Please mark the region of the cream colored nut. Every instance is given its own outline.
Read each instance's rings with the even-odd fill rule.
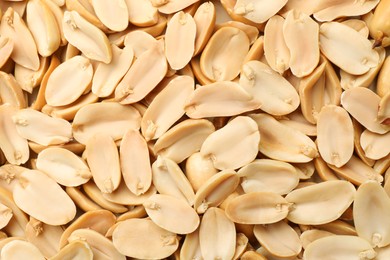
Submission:
[[[33,89],[39,86],[40,86],[42,80],[49,66],[50,60],[48,57],[41,57],[40,60],[40,65],[38,70],[36,71],[29,69],[17,64],[15,64],[15,68],[14,72],[15,78],[20,85],[22,89],[30,93],[32,93]]]
[[[341,103],[346,110],[361,124],[369,130],[375,133],[382,134],[386,133],[390,128],[389,126],[382,125],[377,119],[378,108],[380,103],[380,97],[369,89],[360,87],[358,88],[354,88],[344,91],[341,97]]]
[[[94,258],[99,259],[111,259],[126,260],[126,257],[120,253],[118,251],[114,246],[111,240],[107,238],[103,235],[96,231],[89,229],[78,229],[73,231],[71,235],[68,237],[68,241],[71,243],[75,241],[79,241],[79,240],[87,242],[93,252]]]
[[[256,225],[253,231],[256,238],[263,247],[267,249],[271,253],[279,257],[291,257],[295,256],[299,254],[302,248],[301,242],[297,233],[289,224],[284,221],[280,221],[272,224],[262,225]]]
[[[261,23],[265,22],[279,11],[287,2],[287,0],[279,0],[270,2],[265,0],[258,1],[248,0],[237,0],[234,6],[234,14],[242,16],[253,22],[257,23]]]
[[[319,114],[317,124],[317,140],[318,148],[322,158],[328,163],[336,166],[337,167],[341,167],[349,161],[354,151],[354,132],[352,122],[347,112],[343,108],[333,105],[327,105],[329,106],[324,106]],[[333,138],[333,136],[337,136],[337,138]]]
[[[377,182],[369,181],[360,185],[356,194],[353,209],[354,225],[355,223],[356,230],[359,236],[369,241],[372,247],[384,247],[390,244],[390,234],[389,230],[390,222],[386,217],[390,212],[390,199],[382,186]]]
[[[57,5],[57,4],[50,0],[42,0],[50,10],[54,16],[57,25],[59,30],[61,41],[60,46],[63,46],[67,44],[68,43],[64,35],[62,23],[63,16],[64,12],[61,8],[61,7]]]
[[[311,124],[303,115],[299,109],[285,116],[278,120],[281,123],[287,126],[294,128],[299,131],[308,136],[316,136],[317,134],[317,130],[316,125]]]
[[[150,188],[142,194],[138,195],[137,195],[130,191],[123,180],[122,180],[119,186],[116,190],[111,193],[104,193],[102,194],[105,199],[110,202],[126,206],[134,206],[143,204],[149,197],[155,194],[156,194],[157,190],[154,186],[150,186]]]
[[[230,219],[236,223],[245,224],[266,224],[275,223],[283,219],[288,215],[291,205],[289,202],[280,195],[276,193],[270,192],[252,192],[247,194],[241,195],[231,200],[228,204],[226,210],[226,214]]]
[[[110,193],[116,190],[120,184],[121,178],[121,173],[119,155],[116,144],[113,139],[109,135],[101,134],[96,134],[89,139],[88,140],[86,146],[87,158],[87,162],[90,168],[94,182],[98,187],[102,193]]]
[[[273,15],[268,21],[265,27],[264,32],[264,54],[268,64],[274,70],[281,74],[289,68],[290,60],[290,52],[286,44],[283,33],[283,26],[285,19],[278,15]]]
[[[352,19],[354,18],[350,19],[349,19],[342,22],[343,24],[348,26],[354,29],[360,33],[366,38],[368,38],[369,34],[369,30],[367,25],[365,21],[357,19]]]
[[[249,50],[249,40],[246,34],[242,30],[232,27],[223,27],[214,33],[205,47],[201,55],[200,62],[200,67],[204,75],[212,81],[217,81],[232,80],[238,76],[241,66]]]
[[[27,139],[43,145],[57,144],[61,144],[69,142],[72,137],[72,131],[70,123],[62,119],[52,118],[38,111],[34,110],[30,108],[18,110],[12,118],[18,132],[21,136]]]
[[[187,115],[191,118],[215,117],[218,116],[232,116],[260,108],[262,104],[238,84],[231,81],[221,81],[202,86],[196,89],[187,100],[184,108]]]
[[[374,14],[368,24],[370,31],[370,33],[371,37],[375,39],[375,41],[382,45],[384,47],[386,47],[390,45],[389,33],[390,29],[389,25],[387,22],[387,18],[385,17],[388,17],[390,13],[389,1],[385,1],[380,1],[380,2],[374,12]]]
[[[12,74],[8,74],[2,71],[0,71],[0,102],[3,104],[8,103],[18,108],[25,108],[27,105],[27,100],[26,100],[21,87],[18,83],[15,78]]]
[[[91,3],[96,14],[99,19],[105,26],[111,30],[116,31],[122,31],[126,29],[128,25],[128,18],[129,14],[128,7],[126,4],[126,0],[117,0],[108,2],[103,0],[93,0]]]
[[[316,184],[295,190],[289,193],[286,197],[286,200],[293,205],[292,206],[286,219],[298,224],[316,225],[328,223],[339,218],[344,211],[350,206],[354,199],[355,191],[356,191],[353,185],[349,182],[340,180],[340,181],[334,180],[336,181],[328,181]]]
[[[93,255],[94,257],[91,247],[87,244],[89,243],[79,240],[75,240],[60,250],[57,254],[50,258],[50,260],[69,260],[78,259],[93,260]]]
[[[112,58],[112,53],[108,39],[106,35],[98,28],[94,25],[89,22],[84,18],[76,11],[65,11],[62,23],[63,28],[65,37],[68,41],[82,52],[88,58],[106,63],[110,63]]]
[[[290,164],[288,163],[275,160],[265,159],[258,159],[244,166],[237,172],[240,178],[242,178],[241,182],[241,186],[245,193],[265,191],[268,192],[273,192],[282,195],[286,194],[290,192],[297,186],[299,182],[299,178],[297,170]]]
[[[319,239],[308,245],[303,255],[304,259],[310,260],[321,259],[338,259],[342,258],[355,259],[375,259],[376,253],[365,239],[355,236],[338,235],[340,236],[330,236]]]
[[[66,228],[61,237],[60,244],[60,248],[64,248],[64,247],[68,242],[68,238],[75,230],[88,228],[96,231],[103,235],[107,232],[109,228],[115,224],[116,220],[116,216],[111,212],[107,210],[96,210],[87,212],[81,215],[73,222]]]
[[[231,120],[227,125],[211,134],[207,137],[201,147],[200,152],[205,158],[209,158],[213,161],[214,167],[220,170],[233,169],[239,168],[254,160],[257,155],[260,139],[260,134],[255,121],[249,117],[244,116],[240,116]]]
[[[12,260],[23,259],[44,260],[45,258],[39,250],[39,249],[32,244],[28,242],[19,240],[9,241],[1,250],[0,257],[3,259],[8,259]]]
[[[120,140],[128,129],[133,129],[138,130],[140,126],[141,117],[138,111],[133,106],[124,106],[114,102],[105,102],[101,103],[90,104],[82,107],[75,115],[72,125],[74,137],[77,141],[83,144],[87,143],[88,139],[97,133],[104,133],[110,135],[115,140]]]
[[[115,45],[111,45],[112,51],[112,59],[109,64],[99,63],[93,76],[92,85],[92,92],[99,97],[106,97],[112,94],[116,87],[119,82],[129,69],[131,65],[133,60],[134,52],[131,46],[121,49]]]
[[[8,224],[13,216],[12,210],[4,204],[0,203],[0,225],[1,229],[8,225]]]
[[[159,12],[163,13],[164,14],[171,14],[179,11],[184,9],[189,6],[199,1],[200,0],[150,0],[153,6],[157,7]]]
[[[154,223],[163,228],[171,232],[178,234],[188,234],[194,232],[198,228],[200,221],[199,217],[195,210],[183,200],[174,197],[169,195],[155,194],[148,198],[143,204],[148,215]]]
[[[157,44],[157,40],[151,35],[148,33],[141,30],[135,30],[130,32],[125,36],[124,40],[124,44],[126,47],[130,47],[134,52],[134,57],[139,58],[142,54],[143,53]]]
[[[216,207],[220,205],[228,196],[236,190],[239,184],[240,179],[236,172],[231,170],[225,170],[215,174],[206,181],[200,187],[197,191],[195,196],[194,205],[195,210],[200,214],[204,213],[208,208],[212,207]]]
[[[112,235],[112,240],[115,247],[119,252],[127,256],[142,259],[161,259],[169,256],[175,252],[179,246],[179,243],[177,235],[161,228],[155,224],[149,219],[143,219],[133,218],[135,219],[130,219],[120,222],[116,227]]]
[[[61,37],[60,30],[55,17],[50,8],[46,5],[44,1],[40,0],[34,0],[32,1],[28,1],[26,11],[26,15],[27,25],[31,32],[34,38],[37,48],[38,52],[41,56],[46,57],[50,56],[59,48],[61,41]]]
[[[88,59],[82,56],[76,56],[61,64],[52,72],[48,80],[45,93],[45,97],[48,104],[54,106],[62,106],[67,105],[77,100],[87,89],[90,85],[92,80],[93,74],[93,69],[92,65]]]
[[[215,5],[211,2],[203,2],[198,8],[194,16],[194,20],[196,24],[196,34],[195,43],[194,56],[198,55],[203,50],[211,36],[215,25],[216,17],[216,12]]]
[[[195,192],[211,177],[218,172],[216,168],[215,170],[212,160],[204,158],[199,152],[197,152],[188,157],[185,164],[185,171],[187,178],[191,184]]]
[[[152,173],[147,142],[140,133],[136,130],[128,130],[123,137],[120,147],[120,165],[123,178],[126,185],[131,192],[138,196],[145,193],[149,189],[152,182]]]
[[[379,62],[379,55],[374,49],[373,51],[371,42],[353,29],[340,23],[334,22],[329,22],[327,23],[323,23],[320,27],[320,48],[322,53],[331,61],[340,68],[349,73],[355,75],[360,75],[366,73],[371,68],[376,66]]]
[[[128,20],[133,24],[140,27],[151,26],[155,25],[158,21],[159,20],[157,8],[154,7],[152,1],[146,0],[125,0],[128,10]]]
[[[170,20],[167,25],[165,36],[165,54],[168,62],[171,68],[177,70],[181,69],[187,65],[190,61],[194,53],[196,32],[196,24],[192,16],[181,11],[175,14]]]
[[[199,234],[199,229],[198,229],[191,233],[186,235],[182,246],[180,252],[180,258],[183,259],[202,259],[202,255],[200,247]]]
[[[199,231],[199,236],[201,252],[204,259],[230,259],[234,256],[236,240],[236,230],[233,222],[228,218],[223,210],[215,207],[212,207],[207,210],[203,216],[200,226]]]
[[[0,67],[3,67],[6,63],[10,57],[13,51],[14,45],[14,43],[12,39],[8,37],[2,36],[0,38]]]
[[[92,175],[85,161],[70,151],[63,148],[47,148],[38,154],[37,162],[36,163],[37,169],[47,174],[61,185],[68,186],[72,187],[81,185],[87,182],[92,176]]]
[[[261,137],[259,147],[260,152],[273,159],[289,162],[294,162],[301,163],[310,161],[318,156],[318,152],[315,143],[307,136],[291,127],[285,126],[269,115],[261,113],[262,114],[250,114],[249,116],[256,121]]]
[[[300,238],[302,245],[303,248],[306,249],[310,243],[311,243],[321,238],[334,235],[333,233],[326,231],[318,229],[310,229],[301,233]]]
[[[390,141],[390,132],[389,132],[385,134],[379,134],[371,132],[368,130],[364,130],[360,138],[360,142],[366,156],[371,159],[377,160],[383,158],[389,154],[390,152],[390,148],[388,145]]]
[[[0,106],[0,129],[1,133],[0,140],[0,148],[8,162],[14,164],[18,165],[23,164],[29,159],[30,154],[28,145],[27,140],[18,133],[15,125],[12,120],[12,118],[17,112],[16,108],[9,104],[4,104]]]
[[[249,94],[253,95],[254,99],[260,103],[261,103],[261,109],[269,114],[277,116],[288,114],[296,110],[300,102],[298,93],[288,81],[280,75],[272,70],[269,66],[259,61],[252,60],[246,63],[242,67],[239,83]]]
[[[193,205],[195,196],[193,189],[190,183],[181,169],[175,162],[169,159],[164,157],[158,156],[157,160],[152,164],[152,177],[153,183],[157,190],[161,194],[170,195],[188,202],[188,204]]]
[[[123,78],[117,86],[115,92],[115,99],[124,104],[128,104],[137,102],[142,99],[156,87],[159,82],[163,79],[167,72],[168,67],[163,48],[163,42],[157,42],[154,46],[140,55],[130,68]]]
[[[38,70],[40,64],[36,44],[32,35],[30,31],[18,13],[13,10],[12,8],[8,8],[2,17],[0,25],[0,31],[1,35],[10,38],[14,43],[13,50],[11,54],[11,58],[20,65],[33,70]]]
[[[146,110],[141,121],[141,130],[143,135],[147,141],[158,138],[162,135],[185,114],[184,106],[187,99],[194,91],[194,79],[188,76],[179,76],[168,83],[168,84],[153,100]]]
[[[168,158],[172,160],[177,163],[180,163],[191,155],[195,152],[199,151],[204,141],[209,135],[215,131],[214,125],[209,121],[205,119],[188,119],[181,122],[174,126],[158,138],[153,148],[155,154]]]
[[[29,170],[22,172],[19,178],[19,182],[15,187],[13,191],[13,197],[18,207],[33,217],[49,225],[63,225],[68,223],[73,220],[76,214],[76,206],[70,198],[54,180],[39,171],[33,170]]]

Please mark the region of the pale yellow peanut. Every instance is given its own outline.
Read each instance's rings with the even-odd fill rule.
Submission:
[[[247,63],[248,61],[255,60],[259,60],[263,57],[264,51],[264,36],[260,35],[252,45],[249,50],[244,60],[244,63]]]
[[[108,31],[107,27],[98,19],[92,5],[90,1],[78,0],[65,0],[66,6],[65,10],[66,9],[70,11],[75,11],[77,12],[90,23],[94,25],[105,32]]]
[[[125,0],[117,0],[108,2],[103,0],[94,0],[90,2],[96,14],[99,19],[105,26],[111,30],[116,31],[122,31],[126,29],[128,25],[128,18],[129,14],[128,7]]]
[[[138,196],[144,193],[149,189],[152,182],[152,173],[147,143],[143,136],[136,130],[128,130],[123,137],[120,147],[120,166],[123,178],[126,185],[131,192]]]
[[[298,174],[300,180],[307,180],[311,178],[313,176],[315,172],[315,168],[313,160],[309,162],[305,163],[294,163],[293,165]]]
[[[354,140],[355,152],[360,159],[361,160],[366,164],[371,167],[373,166],[375,162],[374,160],[367,157],[360,141],[361,141],[361,136],[364,130],[364,128],[357,120],[353,119],[354,133]]]
[[[76,240],[71,243],[67,245],[63,248],[59,250],[57,254],[50,258],[50,260],[70,260],[79,259],[92,260],[93,258],[93,253],[91,248],[88,244],[88,243],[81,240]]]
[[[28,242],[19,240],[15,240],[7,243],[2,249],[0,255],[1,258],[6,259],[14,260],[21,259],[25,259],[27,258],[37,260],[44,260],[45,258],[39,250],[39,249],[32,244]]]
[[[147,0],[125,0],[128,10],[128,20],[133,24],[137,26],[143,27],[155,25],[158,21],[158,13],[157,8],[153,6],[152,2]]]
[[[215,25],[216,17],[216,12],[215,5],[211,2],[205,2],[199,6],[194,15],[194,20],[196,24],[196,32],[194,52],[194,56],[200,53],[204,48],[211,36]]]
[[[318,229],[308,229],[310,230],[303,231],[300,236],[300,238],[302,245],[303,249],[306,249],[310,243],[311,243],[321,238],[334,235],[333,233],[326,231]]]
[[[195,192],[200,189],[201,186],[211,177],[218,172],[214,167],[212,160],[204,158],[199,152],[195,152],[191,156],[187,158],[185,165],[185,170],[187,178],[191,184]]]
[[[12,210],[4,204],[0,203],[0,227],[3,228],[8,225],[8,224],[13,216]]]
[[[13,51],[14,45],[14,43],[12,39],[8,37],[2,36],[0,38],[0,67],[3,67],[6,63],[10,57]]]
[[[253,22],[258,23],[262,23],[267,21],[271,17],[277,13],[287,2],[287,0],[268,1],[266,0],[257,1],[247,0],[237,0],[234,9],[234,14],[242,16]]]
[[[152,5],[159,9],[159,13],[160,12],[164,14],[171,14],[179,11],[199,1],[199,0],[151,0]]]
[[[193,232],[189,234],[186,235],[181,249],[180,252],[180,258],[183,259],[201,259],[202,255],[200,247],[199,234],[199,229],[198,229]]]
[[[74,187],[66,187],[65,190],[66,192],[69,196],[75,203],[77,207],[86,212],[96,210],[103,209],[93,201],[78,188]]]
[[[288,114],[294,111],[299,106],[300,100],[297,92],[291,84],[284,78],[276,72],[272,70],[269,66],[259,61],[254,60],[245,63],[242,67],[239,83],[249,94],[253,95],[254,99],[260,103],[262,110],[270,114],[279,116]]]
[[[342,22],[342,23],[354,29],[363,35],[367,38],[368,38],[369,34],[369,30],[367,25],[365,21],[357,19],[349,19]]]
[[[281,123],[285,125],[296,129],[304,134],[308,136],[316,136],[317,134],[317,130],[316,125],[311,124],[303,115],[301,111],[297,110],[295,110],[295,111],[285,116],[278,120]]]
[[[228,22],[217,24],[216,23],[215,30],[217,30],[223,27],[233,27],[242,30],[247,36],[250,42],[250,46],[251,45],[255,42],[259,35],[259,30],[257,27],[237,21],[226,21]]]
[[[247,249],[249,240],[248,239],[245,235],[246,234],[241,233],[237,233],[236,236],[236,240],[235,255],[234,253],[233,259],[241,259],[241,257]]]
[[[165,36],[165,54],[168,62],[171,68],[177,70],[181,69],[187,65],[191,59],[194,53],[196,32],[196,25],[195,21],[192,16],[181,11],[175,14],[168,22],[166,31]]]
[[[240,68],[249,50],[249,40],[246,34],[242,30],[232,27],[223,27],[215,32],[205,47],[201,55],[200,62],[200,68],[206,77],[213,81],[233,80],[239,73]]]
[[[124,39],[124,44],[126,47],[130,47],[134,52],[134,56],[137,58],[141,56],[141,54],[148,50],[149,48],[153,48],[153,47],[157,42],[155,38],[151,35],[148,33],[141,30],[136,30],[132,31],[127,34],[126,35]]]
[[[102,194],[105,199],[110,202],[126,206],[131,206],[140,205],[146,201],[149,197],[155,194],[156,194],[157,190],[154,186],[150,186],[148,190],[141,194],[137,195],[129,190],[124,181],[122,180],[119,186],[116,190],[111,193],[104,193]]]
[[[25,108],[27,105],[27,100],[26,100],[21,87],[18,83],[13,75],[1,71],[0,74],[0,102],[1,104],[8,103],[18,108]]]
[[[384,47],[388,46],[390,45],[390,41],[389,37],[390,27],[386,17],[388,17],[390,13],[389,1],[384,0],[386,1],[380,1],[380,2],[374,12],[374,14],[368,24],[370,30],[370,34],[372,38]]]
[[[64,35],[62,23],[63,16],[64,12],[63,9],[51,0],[40,0],[45,3],[54,16],[55,20],[59,30],[61,43],[60,41],[60,46],[63,46],[67,44],[68,43]]]
[[[38,70],[36,71],[29,69],[17,64],[15,64],[15,68],[14,72],[15,78],[20,85],[22,89],[30,93],[32,93],[33,89],[39,86],[48,68],[50,63],[50,59],[47,57],[41,57],[40,60],[40,65]]]
[[[390,139],[390,133],[383,134],[379,134],[371,132],[368,130],[364,130],[360,138],[360,142],[366,156],[371,159],[377,160],[383,158],[389,154],[390,153],[390,149],[388,145],[387,144],[389,143]]]

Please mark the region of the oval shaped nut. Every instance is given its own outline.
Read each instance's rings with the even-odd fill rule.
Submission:
[[[77,100],[87,89],[90,85],[93,75],[93,69],[92,65],[88,59],[82,56],[77,55],[61,64],[53,71],[48,79],[45,92],[45,98],[48,104],[52,106],[62,106],[67,105]]]
[[[316,136],[317,134],[317,129],[316,125],[311,124],[310,122],[306,120],[306,119],[301,112],[301,111],[297,110],[287,115],[278,121],[283,124],[290,127],[294,128],[298,130],[304,134],[308,136]]]
[[[212,2],[203,2],[198,8],[194,16],[194,20],[196,24],[196,30],[195,45],[194,52],[193,56],[195,56],[203,50],[211,36],[215,25],[216,17],[216,8]]]
[[[191,233],[195,231],[199,225],[200,221],[199,217],[196,211],[187,203],[182,200],[169,195],[155,194],[148,198],[143,204],[148,215],[152,221],[162,228],[174,233],[179,234],[187,234]]]
[[[96,15],[101,22],[109,29],[113,31],[122,31],[126,29],[128,25],[128,19],[129,13],[127,5],[125,0],[118,0],[109,2],[102,0],[92,0],[91,3]]]
[[[133,218],[135,219],[130,219],[119,222],[112,234],[112,240],[115,247],[119,252],[129,257],[144,259],[162,259],[168,257],[176,251],[179,245],[179,243],[177,235],[159,227],[150,219],[143,219]]]
[[[116,220],[116,216],[110,211],[100,209],[102,210],[95,210],[87,212],[81,215],[73,222],[66,228],[61,237],[60,244],[60,248],[63,248],[68,242],[68,238],[75,230],[87,228],[93,230],[97,231],[103,235],[107,232],[109,228],[115,224]]]
[[[222,128],[209,135],[204,142],[199,152],[206,158],[211,158],[215,168],[222,170],[229,169],[237,169],[253,161],[257,156],[260,139],[260,134],[256,124],[252,118],[244,116],[238,116],[229,122]]]
[[[13,51],[14,45],[14,43],[12,39],[8,37],[2,36],[0,38],[0,68],[4,66],[9,59]]]
[[[242,178],[241,185],[245,193],[265,191],[268,192],[273,192],[282,195],[286,194],[293,190],[297,186],[299,182],[299,176],[297,171],[292,165],[288,163],[275,160],[265,159],[257,159],[243,167],[237,172],[240,178]]]
[[[92,176],[92,175],[87,165],[84,160],[83,160],[72,152],[66,149],[62,148],[49,147],[38,154],[36,165],[37,169],[45,173],[51,177],[60,184],[69,187],[73,187],[81,185],[87,182]]]
[[[380,0],[357,2],[353,0],[348,0],[346,1],[335,1],[337,2],[328,1],[328,4],[325,0],[323,4],[318,7],[314,14],[314,17],[318,22],[331,21],[341,17],[347,17],[363,15],[369,12],[376,7]]]
[[[18,133],[23,137],[31,141],[33,141],[39,144],[44,145],[63,144],[69,142],[72,137],[72,130],[71,126],[69,122],[65,120],[57,118],[53,118],[30,108],[26,108],[28,109],[23,109],[16,112],[12,119],[16,126]]]
[[[194,207],[196,211],[200,214],[204,213],[208,208],[212,207],[216,207],[220,205],[229,195],[235,191],[239,184],[240,179],[239,178],[235,171],[230,170],[226,170],[215,174],[206,181],[197,191],[195,196]]]
[[[69,260],[78,259],[93,260],[94,255],[90,246],[88,243],[81,240],[75,240],[67,245],[58,252],[57,254],[50,258],[50,260]]]
[[[354,29],[360,33],[367,38],[368,38],[369,34],[369,30],[367,25],[365,21],[357,19],[352,18],[344,21],[342,23]]]
[[[198,229],[193,232],[189,234],[186,235],[181,249],[180,252],[180,259],[202,259],[202,255],[200,247],[199,233],[199,229]]]
[[[154,46],[140,55],[130,68],[118,85],[115,90],[115,99],[119,101],[122,104],[128,104],[137,102],[142,99],[155,88],[160,81],[165,77],[168,67],[162,44],[161,42],[157,42]]]
[[[134,52],[134,56],[138,59],[141,55],[143,53],[157,44],[157,40],[151,35],[148,33],[144,31],[138,30],[134,30],[125,35],[124,42],[125,47],[130,47]]]
[[[319,114],[317,124],[317,142],[319,151],[324,161],[337,167],[341,167],[349,161],[354,151],[354,131],[352,121],[347,112],[343,108],[333,105],[329,105],[322,108]],[[337,136],[337,138],[333,138],[333,136]]]
[[[124,106],[115,102],[105,102],[99,103],[89,104],[81,108],[75,115],[72,125],[74,137],[77,141],[83,144],[87,143],[88,139],[97,133],[104,133],[110,135],[114,140],[118,140],[122,138],[125,132],[129,129],[133,129],[138,130],[140,127],[141,117],[138,111],[133,106]]]
[[[259,35],[259,29],[256,27],[252,25],[246,24],[242,22],[236,21],[232,20],[234,21],[229,21],[222,23],[220,23],[215,26],[215,30],[217,30],[223,27],[233,27],[242,30],[247,36],[249,38],[250,44],[251,45],[258,39]],[[247,58],[249,54],[249,51],[246,57]]]
[[[372,247],[384,247],[390,244],[390,231],[389,233],[390,222],[387,217],[390,212],[390,198],[388,197],[386,192],[379,182],[369,181],[360,185],[356,193],[353,209],[353,216],[356,230],[359,236],[369,241]]]
[[[117,189],[120,183],[121,179],[121,173],[119,155],[116,144],[113,139],[109,135],[103,134],[96,134],[88,140],[86,145],[87,157],[87,161],[91,171],[93,179],[95,183],[98,187],[102,193],[110,193]]]
[[[318,229],[310,229],[301,233],[300,238],[302,245],[303,249],[306,249],[310,243],[311,243],[321,238],[334,235],[333,233],[326,231]]]
[[[221,81],[202,86],[196,89],[188,98],[184,107],[187,115],[191,118],[213,117],[222,116],[232,116],[260,108],[262,104],[238,84],[231,81]]]
[[[330,236],[319,239],[309,244],[303,254],[304,259],[311,260],[321,259],[325,260],[338,259],[375,259],[376,253],[370,245],[365,239],[356,236],[344,235],[338,235],[336,236]]]
[[[289,66],[293,74],[298,77],[308,76],[316,67],[319,62],[320,54],[318,45],[319,43],[319,27],[317,23],[305,13],[293,10],[289,12],[283,25],[283,33],[285,42],[290,52],[290,59]]]
[[[51,225],[63,225],[69,223],[76,216],[76,206],[70,198],[65,192],[53,179],[37,170],[27,170],[22,172],[19,178],[19,183],[14,188],[13,193],[13,197],[18,207],[31,216],[44,223]]]
[[[298,224],[315,225],[328,223],[339,218],[346,209],[350,206],[354,199],[354,196],[356,191],[354,186],[349,181],[336,180],[332,181],[328,181],[312,185],[292,191],[285,198],[292,206],[286,219]]]
[[[204,75],[212,81],[219,81],[232,80],[237,77],[244,60],[249,50],[249,39],[245,33],[241,30],[233,27],[223,27],[215,32],[208,42],[203,51],[200,58],[200,68]]]
[[[71,243],[75,241],[79,241],[79,240],[87,242],[91,249],[93,253],[94,258],[99,259],[113,259],[124,260],[127,258],[118,251],[114,246],[111,240],[107,238],[102,234],[96,231],[89,229],[77,229],[68,237],[68,241]]]
[[[390,143],[390,132],[389,132],[385,134],[379,134],[371,132],[368,130],[364,130],[360,138],[360,142],[366,156],[371,159],[377,160],[383,158],[389,154],[390,152],[389,141]]]
[[[43,1],[39,0],[34,0],[27,3],[26,11],[26,15],[27,25],[31,32],[33,36],[36,43],[38,52],[41,56],[46,57],[51,55],[59,48],[61,41],[61,37],[60,30],[55,17],[51,10]]]
[[[378,111],[377,118],[381,123],[381,124],[390,125],[390,94],[386,94],[386,95],[382,97],[380,102]]]
[[[111,193],[104,193],[102,194],[105,199],[110,202],[122,205],[129,206],[133,206],[140,205],[146,201],[149,197],[157,193],[156,187],[152,186],[146,191],[143,194],[137,195],[130,191],[129,189],[124,182],[122,180],[119,186],[116,190]]]
[[[34,71],[17,64],[15,64],[15,67],[14,72],[15,78],[20,85],[22,89],[30,93],[32,93],[33,89],[39,86],[40,86],[42,80],[44,76],[48,69],[50,61],[49,57],[41,57],[40,60],[40,66],[38,70]]]
[[[12,74],[8,74],[2,71],[0,71],[0,99],[2,104],[7,103],[8,103],[18,108],[25,108],[27,105],[27,101],[25,97],[22,89],[20,85]]]
[[[92,92],[99,97],[106,97],[112,94],[116,87],[119,82],[129,69],[133,61],[134,53],[131,47],[128,47],[121,49],[115,45],[111,45],[112,51],[112,59],[109,64],[99,63],[93,76],[92,85]]]
[[[169,195],[182,199],[187,202],[191,205],[193,205],[195,195],[192,187],[190,183],[179,166],[174,162],[170,159],[158,156],[157,160],[152,164],[152,178],[153,184],[156,188],[159,193]]]
[[[390,60],[389,56],[387,56],[379,72],[377,79],[377,85],[376,92],[380,97],[384,97],[386,94],[390,92]]]
[[[232,259],[234,255],[236,242],[236,231],[234,223],[228,218],[223,210],[215,207],[212,207],[205,212],[202,219],[199,230],[199,236],[201,252],[204,259]]]
[[[162,135],[176,122],[185,114],[184,106],[187,99],[194,91],[194,85],[195,83],[193,78],[189,76],[178,76],[178,77],[169,82],[167,86],[156,96],[146,110],[141,122],[141,130],[143,135],[147,141],[158,138]]]
[[[211,177],[217,173],[217,169],[215,169],[212,160],[208,159],[206,159],[198,152],[197,152],[188,157],[188,158],[185,163],[185,171],[187,178],[191,184],[195,192]]]
[[[168,0],[170,1],[164,0],[151,0],[152,5],[159,9],[158,10],[158,11],[164,14],[171,14],[177,12],[186,8],[195,3],[199,1],[200,0]]]
[[[12,209],[11,209],[5,205],[1,203],[0,204],[0,228],[2,229],[6,226],[7,226],[13,216],[13,214]]]
[[[0,257],[3,259],[9,259],[11,260],[24,259],[45,260],[45,258],[36,246],[35,246],[29,242],[20,240],[14,240],[9,242],[5,245],[3,247],[1,250]]]
[[[133,24],[140,27],[152,26],[158,23],[159,18],[157,8],[153,6],[152,2],[147,0],[125,0],[128,10],[128,21]]]
[[[144,193],[149,189],[152,182],[152,173],[147,142],[139,132],[139,131],[129,129],[125,134],[122,139],[120,147],[120,165],[124,182],[131,192],[138,196]]]
[[[377,7],[374,12],[374,14],[372,18],[368,24],[370,30],[370,34],[372,38],[374,38],[377,43],[383,45],[381,46],[386,47],[390,45],[390,41],[389,37],[390,31],[390,27],[387,21],[386,17],[388,17],[390,13],[389,2],[390,1],[380,1]]]
[[[17,112],[17,108],[9,104],[2,104],[0,107],[0,132],[2,133],[0,137],[0,148],[9,163],[18,165],[23,164],[29,159],[30,154],[27,140],[19,134],[15,125],[12,118]]]
[[[323,23],[320,27],[319,39],[321,52],[333,63],[345,71],[353,75],[360,75],[366,73],[371,68],[375,67],[379,62],[379,56],[377,52],[372,49],[372,43],[358,32],[346,25],[335,22],[329,22],[327,23]]]
[[[292,257],[298,255],[302,249],[302,244],[298,235],[294,229],[290,225],[284,221],[280,221],[272,224],[262,225],[255,225],[253,232],[256,238],[263,247],[267,249],[270,253],[279,257]]]
[[[37,51],[37,47],[33,37],[30,31],[23,20],[18,13],[11,8],[8,8],[6,12],[3,14],[0,25],[0,31],[1,35],[10,38],[14,42],[14,46],[11,55],[12,60],[13,60],[20,65],[33,70],[38,70],[40,65],[38,52]]]
[[[168,23],[165,36],[165,53],[168,62],[171,68],[177,70],[181,69],[187,65],[191,59],[194,53],[196,32],[196,23],[191,15],[181,11],[173,15],[173,16]]]
[[[284,17],[277,15],[275,15],[270,18],[266,24],[264,31],[264,54],[268,64],[274,70],[281,74],[289,68],[290,58],[290,52],[286,44],[283,33],[283,25],[285,21]]]
[[[318,152],[315,143],[307,136],[293,128],[282,124],[271,116],[263,113],[258,114],[250,114],[249,116],[257,123],[261,137],[259,147],[259,151],[270,158],[283,161],[289,162],[302,163],[310,161],[318,156]]]
[[[247,194],[241,195],[231,200],[228,204],[225,210],[227,215],[233,222],[243,224],[266,224],[275,223],[285,218],[289,211],[291,204],[285,199],[281,195],[271,192],[252,192]]]
[[[380,134],[386,133],[390,128],[389,126],[383,125],[377,120],[378,109],[380,102],[380,97],[368,88],[360,88],[355,88],[349,89],[343,92],[341,96],[341,104],[351,115],[355,119],[366,128],[372,132]]]
[[[234,14],[245,17],[247,19],[255,23],[261,23],[265,22],[279,11],[287,2],[287,0],[279,0],[271,2],[264,0],[259,1],[247,0],[237,0],[234,6]]]
[[[215,131],[214,125],[209,121],[205,119],[188,119],[181,122],[174,126],[158,138],[153,148],[155,154],[168,158],[172,160],[177,163],[180,163],[194,153],[199,151],[204,141],[209,135]]]
[[[101,30],[81,16],[78,12],[74,11],[65,11],[62,23],[63,28],[65,37],[68,41],[71,44],[81,51],[84,55],[90,59],[100,61],[106,63],[110,63],[112,58],[112,53],[109,42],[107,37]]]
[[[267,65],[257,60],[246,62],[242,67],[239,83],[249,94],[253,95],[254,99],[260,103],[261,103],[261,109],[266,112],[273,115],[286,115],[296,110],[300,103],[299,95],[293,86],[283,77],[278,73],[274,71]]]

